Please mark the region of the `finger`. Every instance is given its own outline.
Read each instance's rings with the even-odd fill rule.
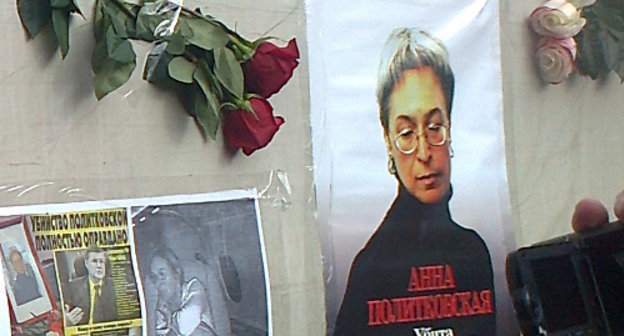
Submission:
[[[614,206],[614,211],[616,216],[619,220],[624,221],[624,191],[621,191],[616,197],[616,198]]]
[[[81,309],[82,308],[76,307],[69,313],[74,317],[78,317],[79,319],[82,318],[83,313]]]
[[[608,222],[608,213],[606,208],[600,201],[593,199],[587,198],[578,202],[575,208],[572,218],[572,228],[577,232],[582,232],[596,228]]]

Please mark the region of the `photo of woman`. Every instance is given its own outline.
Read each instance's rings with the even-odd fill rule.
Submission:
[[[310,85],[317,199],[325,282],[328,331],[329,335],[511,335],[518,332],[505,278],[505,257],[515,246],[506,170],[500,54],[499,5],[496,1],[444,0],[432,2],[342,1],[338,3],[321,0],[309,5],[308,29],[316,33],[310,35]],[[358,8],[357,15],[351,14],[354,7]]]
[[[385,44],[378,72],[377,96],[380,118],[388,155],[388,172],[397,179],[397,195],[381,224],[353,261],[346,290],[336,322],[334,335],[409,335],[416,331],[446,330],[455,335],[494,335],[496,327],[493,275],[489,252],[482,238],[473,230],[462,227],[452,219],[449,208],[452,191],[450,180],[452,151],[450,118],[454,91],[454,76],[449,64],[447,51],[440,41],[428,33],[411,28],[402,28],[392,31]]]
[[[230,335],[229,326],[216,325],[212,307],[226,306],[222,297],[220,302],[211,301],[201,281],[194,277],[184,282],[184,273],[179,259],[172,251],[164,247],[156,250],[152,256],[150,264],[150,280],[154,282],[158,295],[158,300],[156,306],[156,324],[155,329],[157,335],[184,335],[207,336]]]

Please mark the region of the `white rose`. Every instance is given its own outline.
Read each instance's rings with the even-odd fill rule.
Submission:
[[[576,43],[573,38],[559,39],[555,39],[547,37],[542,37],[538,42],[535,56],[539,71],[542,78],[545,82],[556,84],[563,82],[575,69],[576,47]]]
[[[569,0],[569,2],[577,8],[581,8],[593,5],[596,1],[597,0]]]
[[[579,33],[587,21],[579,15],[581,14],[573,4],[565,0],[550,0],[542,6],[535,9],[531,14],[529,18],[530,27],[538,34],[544,36],[548,36],[559,39],[570,37],[574,36]]]

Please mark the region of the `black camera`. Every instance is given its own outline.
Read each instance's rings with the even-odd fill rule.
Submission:
[[[508,285],[518,320],[524,336],[582,336],[594,335],[599,336],[624,335],[624,224],[620,222],[613,222],[601,229],[587,233],[568,235],[517,250],[508,255],[506,268]]]

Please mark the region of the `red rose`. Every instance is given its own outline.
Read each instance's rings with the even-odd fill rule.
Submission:
[[[240,109],[231,111],[226,113],[223,128],[223,132],[226,143],[231,147],[236,148],[242,148],[245,155],[250,155],[256,150],[264,147],[269,143],[284,121],[283,117],[273,117],[273,107],[263,98],[250,98],[251,107],[256,114]]]
[[[264,42],[259,45],[253,57],[242,65],[244,73],[246,92],[255,93],[265,98],[268,98],[279,91],[288,81],[292,76],[294,69],[298,66],[299,51],[294,37],[285,48],[280,48],[269,42]]]

